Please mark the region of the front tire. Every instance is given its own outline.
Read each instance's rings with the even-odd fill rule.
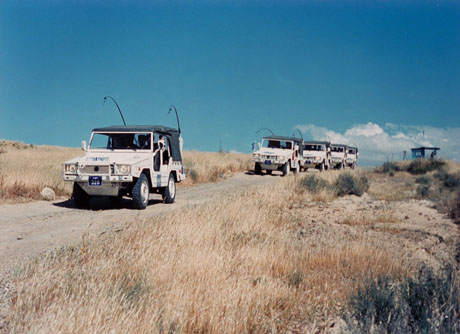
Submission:
[[[297,164],[297,165],[295,169],[293,170],[294,174],[298,174],[300,171],[300,167],[298,163]]]
[[[90,196],[86,193],[78,183],[74,182],[73,189],[72,198],[76,207],[81,209],[82,208],[87,208],[89,204],[90,200]]]
[[[132,196],[134,204],[134,207],[138,209],[144,209],[147,207],[149,200],[149,182],[145,174],[141,174],[141,175],[134,185],[132,192]]]
[[[254,170],[255,174],[259,175],[262,174],[262,170],[260,164],[256,162],[255,165]]]
[[[282,174],[283,176],[287,176],[289,173],[290,169],[290,165],[289,160],[283,167]]]
[[[175,179],[173,174],[170,174],[169,176],[168,183],[167,187],[164,190],[162,194],[163,202],[168,204],[173,203],[175,199],[176,191]]]

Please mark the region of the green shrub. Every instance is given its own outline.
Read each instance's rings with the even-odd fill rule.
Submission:
[[[314,175],[310,175],[312,176],[305,177],[301,179],[300,184],[301,188],[308,190],[308,191],[313,193],[317,193],[322,190],[326,189],[330,187],[330,184],[325,180]]]
[[[426,174],[426,173],[431,171],[440,169],[444,167],[446,163],[442,160],[434,159],[418,159],[411,161],[411,162],[407,167],[407,171],[410,173],[414,175]]]
[[[422,184],[418,186],[416,191],[418,196],[422,198],[427,198],[431,195],[430,186],[425,184]]]
[[[431,183],[431,179],[430,178],[425,176],[420,176],[422,177],[418,177],[415,181],[415,183],[417,183],[423,185],[429,185]]]
[[[367,177],[364,175],[359,176],[355,176],[349,173],[342,173],[337,179],[334,184],[334,188],[336,192],[337,196],[352,195],[362,196],[364,192],[366,192],[369,188],[369,183]]]
[[[450,189],[460,188],[460,176],[457,174],[447,174],[444,180],[443,186]]]
[[[397,163],[386,161],[379,169],[379,171],[383,173],[387,173],[391,175],[394,175],[394,172],[398,172],[402,170],[401,165],[400,167]]]
[[[352,333],[441,333],[460,333],[460,309],[458,284],[453,275],[453,270],[448,268],[442,277],[437,277],[428,269],[422,270],[417,280],[409,278],[401,283],[395,283],[388,277],[384,276],[370,281],[349,298],[349,309],[343,316],[347,326],[347,330]]]

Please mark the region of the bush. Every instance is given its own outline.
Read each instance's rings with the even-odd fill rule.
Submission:
[[[368,180],[366,176],[362,175],[358,177],[348,173],[342,173],[337,179],[334,184],[334,186],[337,196],[352,195],[362,196],[364,192],[365,192],[369,189],[369,185]]]
[[[385,173],[387,173],[391,175],[394,175],[394,172],[398,172],[402,170],[401,166],[400,166],[396,163],[387,161],[382,166],[381,165],[380,172]]]
[[[313,193],[317,193],[322,190],[326,189],[330,187],[330,184],[325,180],[314,175],[312,175],[301,179],[300,183],[301,187],[302,188],[308,190],[308,191]]]
[[[447,174],[444,180],[443,186],[450,189],[460,188],[460,176],[457,174]]]
[[[407,170],[410,173],[414,175],[426,174],[426,173],[431,171],[440,169],[444,167],[446,163],[442,160],[434,159],[417,159],[415,160],[414,160],[408,165]]]
[[[415,181],[415,183],[421,184],[422,185],[429,185],[431,183],[431,179],[429,177],[423,176],[422,177],[418,177]]]
[[[418,196],[422,198],[426,198],[430,196],[431,194],[430,188],[429,185],[423,184],[422,184],[418,186],[416,191]]]
[[[349,331],[353,333],[453,333],[460,333],[459,313],[460,309],[458,285],[452,274],[452,269],[448,269],[443,277],[435,277],[431,270],[423,270],[417,280],[409,278],[398,284],[393,282],[390,278],[385,276],[369,282],[350,297],[349,302],[350,311],[343,316]]]

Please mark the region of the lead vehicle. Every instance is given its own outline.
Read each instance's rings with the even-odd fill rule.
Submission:
[[[297,174],[300,170],[302,161],[302,140],[294,137],[271,136],[263,138],[258,150],[253,153],[253,160],[255,163],[255,173],[260,175],[264,169],[267,174],[271,174],[273,170],[282,172],[283,176],[287,175],[291,171]]]
[[[81,148],[86,152],[83,156],[64,162],[63,179],[74,183],[72,197],[76,206],[80,208],[88,206],[91,196],[108,196],[112,203],[118,204],[124,195],[132,198],[134,206],[139,209],[145,209],[148,205],[150,193],[161,193],[164,203],[173,203],[176,195],[176,183],[186,179],[182,159],[182,138],[179,131],[175,129],[157,125],[135,125],[131,126],[113,126],[93,129],[88,146],[84,140]]]

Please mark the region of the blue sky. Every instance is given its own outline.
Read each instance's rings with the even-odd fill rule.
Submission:
[[[289,135],[298,127],[306,138],[322,139],[326,134],[345,141],[359,141],[370,160],[383,159],[392,154],[400,154],[402,147],[421,144],[439,145],[447,157],[460,160],[455,144],[460,142],[460,4],[453,1],[218,1],[164,1],[5,1],[0,3],[0,138],[23,141],[27,143],[78,146],[81,139],[88,139],[91,127],[120,124],[121,120],[113,103],[102,104],[104,95],[111,95],[117,99],[129,124],[160,124],[175,126],[175,117],[166,113],[170,104],[175,104],[179,110],[186,149],[218,151],[220,141],[224,149],[248,152],[259,128],[266,127],[281,135]],[[382,140],[382,131],[389,140],[378,155],[372,155],[373,145]],[[403,136],[410,138],[401,144]]]

